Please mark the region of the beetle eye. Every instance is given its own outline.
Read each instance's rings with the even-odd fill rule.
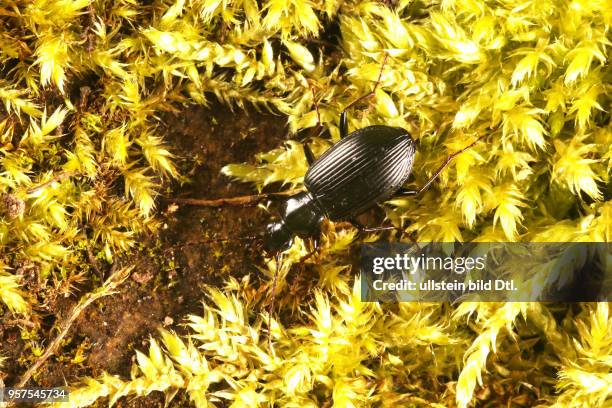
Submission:
[[[266,252],[270,254],[274,254],[286,250],[291,246],[293,239],[291,233],[282,222],[268,224],[266,227],[266,231],[264,239],[264,245],[263,247]]]

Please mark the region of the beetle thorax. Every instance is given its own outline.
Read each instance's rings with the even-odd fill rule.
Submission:
[[[319,231],[319,226],[323,217],[323,213],[316,202],[313,197],[309,192],[305,191],[297,194],[286,200],[281,211],[281,216],[287,229],[296,235],[303,237],[315,236]]]

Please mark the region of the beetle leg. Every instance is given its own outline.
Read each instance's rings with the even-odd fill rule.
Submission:
[[[378,232],[382,231],[399,230],[401,231],[401,228],[393,226],[382,226],[378,227],[364,227],[359,231],[364,232]]]
[[[376,82],[372,91],[367,94],[360,97],[355,100],[345,107],[343,111],[341,112],[340,117],[339,127],[340,131],[340,137],[343,138],[348,135],[348,124],[347,111],[352,107],[358,103],[362,101],[375,95],[375,92],[379,85],[381,80],[383,71],[388,57],[388,54],[385,53],[382,65]]]
[[[317,236],[312,239],[312,252],[316,252],[318,251],[320,242],[319,241],[319,237]]]
[[[309,252],[299,260],[300,265],[301,264],[313,257],[315,255],[316,255],[319,249],[320,240],[319,239],[320,235],[320,231],[317,231],[314,237],[312,237],[310,243],[311,243],[311,247],[309,248]]]
[[[315,160],[314,154],[309,146],[305,141],[303,144],[303,148],[306,159],[309,166],[312,165]]]
[[[401,188],[396,194],[396,196],[403,196],[405,197],[414,196],[418,194],[418,190],[409,189],[403,188]]]
[[[365,226],[355,219],[352,219],[348,221],[351,224],[357,229],[361,232],[365,227]]]
[[[355,219],[348,220],[355,228],[359,230],[360,233],[374,232],[383,231],[396,230],[400,230],[402,229],[394,226],[365,227],[367,226],[365,226]]]
[[[483,135],[475,141],[469,145],[460,150],[448,155],[443,164],[439,167],[431,178],[421,187],[415,193],[409,194],[413,196],[416,195],[420,195],[426,191],[431,185],[439,176],[445,168],[449,165],[453,158],[466,151],[470,149],[480,141],[488,135]]]
[[[340,124],[339,122],[340,135],[341,139],[346,137],[348,134],[347,112],[348,107],[342,111],[342,112],[340,116]]]

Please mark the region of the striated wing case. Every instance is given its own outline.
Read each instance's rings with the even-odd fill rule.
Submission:
[[[305,175],[305,185],[325,212],[330,221],[348,219],[361,213],[378,203],[390,197],[403,186],[411,173],[415,151],[415,142],[406,130],[387,126],[370,126],[354,132],[334,145],[316,160]]]

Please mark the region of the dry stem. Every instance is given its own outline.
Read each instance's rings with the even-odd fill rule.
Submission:
[[[103,297],[116,293],[115,289],[127,278],[133,267],[125,267],[112,272],[110,277],[106,281],[100,288],[93,292],[89,293],[81,298],[77,305],[74,306],[68,318],[61,323],[58,327],[59,333],[53,341],[48,346],[45,351],[27,371],[23,375],[14,387],[20,388],[25,386],[35,372],[44,364],[46,360],[56,352],[62,340],[66,336],[72,325],[84,309],[97,300]]]

